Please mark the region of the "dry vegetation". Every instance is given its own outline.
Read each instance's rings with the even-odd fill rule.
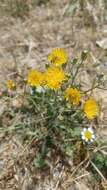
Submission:
[[[14,115],[14,110],[18,109],[22,104],[22,88],[17,73],[25,77],[28,71],[28,68],[38,68],[44,71],[48,53],[55,47],[61,47],[65,48],[71,58],[80,56],[81,50],[88,49],[90,53],[86,62],[86,65],[81,72],[79,78],[83,82],[85,80],[84,89],[90,89],[90,84],[96,73],[104,73],[107,77],[107,24],[106,26],[107,18],[107,3],[102,0],[97,2],[93,0],[92,1],[84,0],[73,1],[59,0],[36,0],[0,0],[0,82],[0,124],[6,126],[10,125],[11,119]],[[55,157],[53,151],[53,161],[47,160],[47,166],[41,170],[36,168],[33,163],[33,161],[37,147],[37,142],[35,138],[30,137],[29,139],[23,134],[16,134],[11,125],[11,131],[2,131],[0,126],[0,143],[1,141],[0,150],[0,190],[59,190],[107,190],[107,183],[106,179],[107,175],[107,165],[105,171],[100,170],[92,163],[92,168],[96,174],[96,179],[88,169],[90,162],[86,159],[82,161],[81,160],[75,160],[75,164],[74,166],[71,159],[65,158],[57,149]],[[98,122],[97,120],[98,136],[106,141],[107,135],[107,91],[103,90],[95,90],[94,95],[100,102],[102,112]],[[6,89],[5,82],[11,77],[18,83],[19,81],[18,96],[7,104],[5,98],[2,98],[2,91]],[[105,156],[107,155],[107,145],[102,145],[98,147],[101,153]],[[15,119],[11,121],[17,123],[20,121],[21,116],[20,109],[15,116]],[[81,149],[77,143],[76,155],[80,155]],[[4,114],[6,110],[10,113]],[[95,149],[94,152],[99,151]],[[107,157],[106,157],[106,164],[107,162]]]

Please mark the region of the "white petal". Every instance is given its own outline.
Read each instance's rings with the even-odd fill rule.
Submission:
[[[85,132],[87,129],[88,128],[84,128],[83,131]]]
[[[88,131],[92,133],[90,134],[94,134],[94,131],[91,127],[87,129],[89,130]]]
[[[93,139],[95,139],[95,135],[93,133],[92,138]]]
[[[89,140],[92,142],[95,140],[93,139]]]
[[[38,93],[45,92],[44,88],[40,86],[39,85],[36,89],[36,90]]]
[[[84,132],[82,130],[81,135],[84,135]]]
[[[85,140],[85,136],[81,136],[82,139]]]

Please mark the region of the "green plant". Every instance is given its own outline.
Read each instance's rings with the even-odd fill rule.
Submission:
[[[14,80],[10,79],[7,82],[6,90],[3,97],[8,105],[8,109],[3,113],[1,120],[2,125],[0,129],[2,131],[10,133],[15,132],[22,134],[24,140],[34,138],[37,142],[37,148],[35,154],[34,161],[34,165],[39,168],[41,168],[47,164],[47,159],[52,159],[53,152],[59,152],[63,157],[69,156],[72,158],[74,165],[77,165],[85,159],[90,153],[89,147],[93,143],[96,148],[95,132],[93,125],[95,124],[95,120],[99,115],[99,107],[92,94],[95,88],[104,88],[105,78],[101,75],[97,75],[93,83],[91,88],[85,91],[82,90],[82,84],[78,80],[78,75],[80,71],[83,67],[88,55],[88,51],[83,51],[79,59],[75,58],[70,61],[67,54],[62,48],[58,48],[53,50],[48,57],[50,63],[46,65],[46,70],[42,72],[35,70],[31,70],[28,74],[27,80],[26,81],[22,75],[20,81],[23,85],[22,95],[21,93],[20,97],[17,93],[17,84]],[[93,156],[92,161],[96,163],[100,169],[106,167],[107,161],[100,154],[95,156],[92,148],[91,152]],[[9,118],[8,124],[4,125],[4,118]],[[69,71],[66,69],[69,65]],[[17,74],[19,78],[21,76]]]
[[[92,160],[93,162],[101,172],[102,172],[106,179],[107,175],[107,156],[99,152],[98,152],[94,154],[93,153]],[[95,170],[93,167],[92,171],[95,176],[95,178],[96,176],[98,180],[99,177],[98,172],[97,174]]]

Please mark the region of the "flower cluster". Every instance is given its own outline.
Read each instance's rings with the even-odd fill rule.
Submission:
[[[56,151],[55,147],[57,146],[58,153],[63,151],[65,155],[69,155],[73,158],[76,156],[76,160],[82,161],[87,154],[89,150],[92,151],[87,147],[94,147],[98,144],[98,140],[95,130],[97,129],[96,124],[96,120],[100,113],[99,105],[94,97],[93,92],[94,90],[93,83],[91,88],[84,90],[83,86],[84,84],[79,82],[78,76],[83,63],[87,56],[87,51],[82,52],[81,56],[77,59],[74,58],[70,60],[65,50],[61,48],[56,48],[48,55],[47,59],[48,63],[45,69],[41,71],[37,69],[32,69],[27,73],[27,77],[23,78],[19,73],[14,81],[12,76],[6,83],[6,90],[4,91],[4,95],[7,95],[6,101],[10,102],[6,105],[10,105],[9,109],[7,113],[4,112],[4,114],[8,115],[12,107],[12,113],[10,119],[12,118],[11,122],[14,125],[8,127],[5,131],[14,129],[14,131],[19,130],[19,133],[25,135],[28,139],[33,137],[37,138],[37,142],[36,157],[34,160],[34,164],[38,167],[43,167],[47,158],[48,158],[47,153],[52,158],[53,152]],[[17,117],[17,112],[21,114],[20,121],[13,123],[12,122],[17,120],[12,117]],[[94,85],[97,86],[99,85],[99,80],[96,79]],[[80,156],[78,160],[78,155],[74,155],[77,150]],[[94,146],[91,144],[94,143]]]
[[[43,85],[48,87],[48,88],[56,90],[60,88],[65,79],[66,79],[64,71],[59,67],[56,67],[62,65],[66,63],[68,58],[67,54],[63,49],[57,48],[58,49],[54,49],[50,55],[49,53],[48,59],[52,65],[49,67],[48,68],[46,72],[42,73],[36,70],[31,70],[28,75],[28,84],[33,87],[42,86],[43,86]]]
[[[38,87],[37,92],[38,90],[38,88],[41,89],[42,89],[42,91],[40,90],[39,91],[40,92],[43,92],[43,90],[43,89],[47,88],[55,91],[61,88],[61,87],[64,83],[64,81],[68,80],[66,74],[62,68],[61,66],[64,64],[66,64],[68,60],[68,56],[64,49],[60,48],[56,48],[49,54],[48,59],[48,60],[51,64],[47,69],[46,71],[42,73],[39,71],[34,70],[29,72],[28,77],[28,84],[33,87]],[[81,90],[71,85],[71,86],[66,88],[64,91],[64,97],[66,101],[70,104],[74,106],[80,106],[81,102],[82,102],[81,97]],[[91,120],[98,116],[99,112],[99,109],[96,100],[93,99],[95,98],[89,97],[82,105],[82,109],[84,113],[89,120]],[[92,141],[93,137],[91,133],[93,131],[85,128],[84,129],[82,133],[82,139],[86,141]]]
[[[99,109],[98,105],[96,101],[93,97],[89,97],[85,102],[86,96],[84,99],[83,95],[84,93],[78,86],[73,83],[69,84],[69,78],[64,69],[62,66],[66,64],[68,60],[68,56],[64,49],[60,48],[55,48],[48,56],[48,60],[50,63],[47,68],[44,72],[41,72],[35,69],[36,70],[31,70],[28,74],[27,83],[30,87],[31,91],[31,94],[34,90],[38,93],[45,94],[46,91],[55,91],[53,92],[59,91],[62,97],[56,101],[58,101],[63,100],[63,104],[66,105],[66,104],[71,106],[71,108],[75,108],[75,110],[80,110],[82,112],[84,119],[91,120],[92,120],[99,115]],[[92,142],[95,138],[94,132],[92,128],[87,128],[84,126],[85,127],[81,133],[82,137],[82,140],[86,142]],[[15,86],[14,81],[10,79],[10,80],[7,81],[7,88],[12,91]],[[71,70],[71,78],[73,74]],[[76,76],[73,76],[73,81],[75,77]],[[76,113],[76,111],[75,112],[74,116]],[[60,117],[64,118],[61,116],[60,116]]]

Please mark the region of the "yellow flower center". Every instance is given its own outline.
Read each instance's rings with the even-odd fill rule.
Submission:
[[[84,134],[85,138],[89,140],[92,138],[92,133],[91,132],[87,130]]]
[[[53,56],[52,59],[52,61],[50,62],[54,63],[60,61],[60,58],[57,56]]]

